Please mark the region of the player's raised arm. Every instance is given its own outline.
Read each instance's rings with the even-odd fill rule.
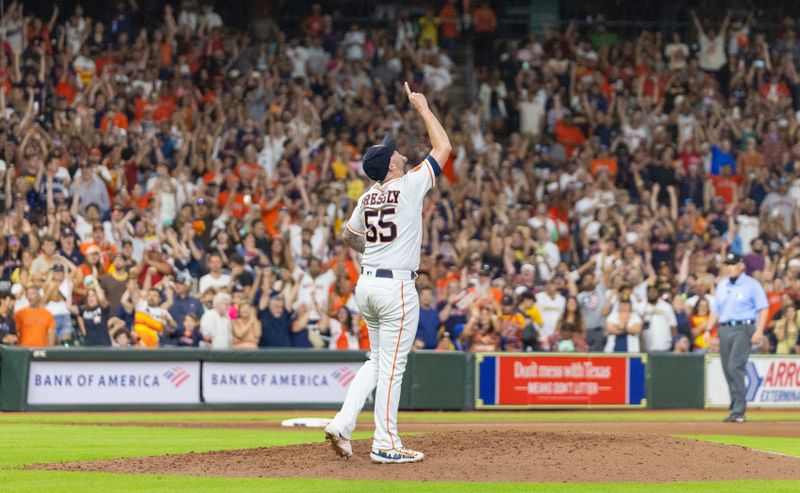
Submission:
[[[425,96],[421,93],[412,92],[407,82],[405,82],[405,89],[412,106],[418,111],[424,122],[431,142],[432,148],[430,154],[436,161],[440,168],[444,166],[452,149],[449,139],[443,127],[429,107]]]

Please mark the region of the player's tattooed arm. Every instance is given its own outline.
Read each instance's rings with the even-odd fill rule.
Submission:
[[[343,239],[344,243],[357,252],[364,253],[365,249],[365,237],[357,235],[349,230],[348,228],[345,228],[343,234]]]

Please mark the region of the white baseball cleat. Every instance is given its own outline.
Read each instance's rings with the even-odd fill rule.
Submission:
[[[324,431],[326,439],[329,441],[336,454],[342,457],[350,458],[353,454],[350,440],[342,436],[340,432],[334,428],[332,424],[330,424],[325,427]]]
[[[412,463],[422,461],[425,456],[422,452],[410,450],[411,449],[399,448],[401,449],[381,450],[371,450],[370,458],[373,463],[386,464],[395,464]]]

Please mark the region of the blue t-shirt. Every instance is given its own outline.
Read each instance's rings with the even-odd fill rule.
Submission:
[[[425,349],[432,349],[436,348],[438,341],[438,330],[440,325],[439,316],[439,312],[433,307],[428,308],[420,308],[419,319],[416,337],[416,339],[422,340],[425,344]]]
[[[259,342],[259,347],[292,347],[291,327],[292,321],[291,314],[284,309],[282,313],[276,318],[269,309],[258,311],[258,317],[262,325],[262,333]]]
[[[736,161],[734,155],[723,152],[719,147],[715,145],[711,147],[712,158],[711,161],[711,175],[720,175],[722,166],[727,164],[731,166],[732,174],[736,175]]]

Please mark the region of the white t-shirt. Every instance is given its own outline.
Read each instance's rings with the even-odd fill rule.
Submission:
[[[344,35],[343,44],[346,48],[346,59],[353,61],[359,61],[363,59],[364,55],[364,45],[366,41],[365,33],[361,31],[349,31]]]
[[[266,171],[268,178],[272,179],[275,175],[275,170],[284,152],[284,143],[288,139],[284,136],[273,138],[268,135],[264,136],[264,144],[262,149],[258,154],[257,159],[260,167]]]
[[[712,41],[704,34],[699,37],[700,52],[699,55],[699,65],[702,70],[709,71],[716,71],[721,69],[727,62],[727,58],[725,52],[725,41],[720,33]]]
[[[585,196],[576,202],[574,208],[575,212],[579,215],[579,224],[582,229],[586,225],[593,220],[596,209],[600,206],[600,201],[598,196],[596,193],[591,196]]]
[[[0,31],[7,42],[15,53],[19,54],[22,52],[23,42],[23,23],[22,19],[15,19],[7,18],[5,22],[0,27]]]
[[[312,279],[310,274],[303,272],[299,280],[300,284],[297,294],[297,298],[294,306],[295,310],[305,303],[309,310],[309,318],[312,320],[318,320],[322,317],[314,307],[312,299],[312,293],[316,300],[317,306],[323,309],[327,309],[328,305],[329,292],[330,286],[335,282],[336,277],[333,271],[329,270]]]
[[[548,241],[542,244],[542,249],[547,263],[551,269],[555,269],[561,261],[560,252],[557,245],[551,241]]]
[[[309,58],[309,51],[303,46],[299,45],[295,47],[290,47],[286,49],[286,54],[292,63],[293,69],[291,75],[294,78],[306,78],[307,73],[306,68],[306,63]]]
[[[219,27],[223,27],[223,22],[221,18],[218,13],[214,12],[210,12],[204,16],[204,20],[206,27],[208,30]]]
[[[684,69],[686,66],[686,61],[689,55],[689,47],[684,43],[670,43],[665,48],[664,53],[669,61],[669,70]]]
[[[205,337],[211,337],[212,340],[210,344],[211,348],[216,349],[227,349],[231,347],[232,343],[232,326],[230,318],[226,315],[221,317],[213,308],[202,315],[200,322],[200,332]]]
[[[542,126],[546,112],[546,95],[543,94],[543,91],[539,91],[533,99],[521,101],[518,106],[520,114],[520,132],[527,135],[539,135],[543,131]]]
[[[744,214],[741,214],[736,217],[738,223],[739,229],[738,233],[742,241],[743,253],[745,255],[751,253],[751,241],[758,237],[760,226],[760,220],[758,216],[752,216]],[[800,203],[794,206],[796,207],[800,206]]]
[[[646,143],[649,137],[649,132],[645,125],[635,128],[625,123],[622,127],[623,134],[627,144],[631,152],[639,148],[640,144]]]
[[[528,225],[532,228],[536,229],[541,227],[545,228],[552,239],[558,239],[558,229],[557,225],[553,219],[546,217],[543,219],[536,216],[532,216],[528,221]]]
[[[327,229],[321,226],[314,229],[310,239],[312,255],[326,261],[326,243],[327,237],[326,233]],[[292,224],[288,227],[289,237],[289,241],[293,257],[296,263],[302,258],[302,233],[303,227],[297,224]]]
[[[209,273],[200,278],[199,283],[198,289],[201,294],[211,287],[218,289],[223,289],[227,288],[230,284],[231,279],[230,275],[222,273],[220,275],[218,278],[215,278]]]
[[[553,299],[544,292],[541,292],[535,295],[536,301],[536,305],[542,316],[541,337],[543,338],[548,337],[553,334],[556,330],[558,322],[564,311],[567,299],[558,292]]]
[[[637,353],[641,351],[639,339],[638,335],[627,334],[627,353]],[[616,338],[620,336],[613,334],[608,334],[605,347],[604,352],[613,354],[616,343]],[[607,323],[619,325],[619,315],[617,311],[612,311],[607,318]],[[642,323],[641,318],[635,313],[631,313],[627,326],[633,326]]]
[[[427,64],[423,66],[424,80],[432,88],[434,92],[439,92],[445,89],[451,85],[453,81],[450,70],[441,65],[437,67]]]
[[[659,299],[654,306],[646,302],[642,310],[644,323],[650,321],[648,330],[643,330],[645,349],[647,351],[669,351],[672,346],[672,334],[671,327],[677,326],[677,320],[672,306],[664,300]]]

